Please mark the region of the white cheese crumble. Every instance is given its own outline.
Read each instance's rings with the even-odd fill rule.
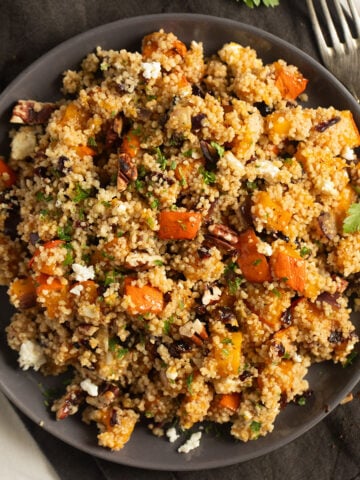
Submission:
[[[321,188],[322,192],[325,193],[332,195],[337,195],[338,193],[338,192],[335,187],[335,185],[332,180],[327,179],[322,183]]]
[[[76,280],[80,282],[95,278],[95,273],[94,268],[92,265],[88,267],[79,264],[73,263],[72,266],[73,272],[74,270]]]
[[[348,146],[345,146],[342,151],[341,154],[343,158],[350,161],[352,160],[356,160],[357,157],[353,149]]]
[[[35,130],[31,127],[24,127],[17,132],[12,141],[11,148],[12,148],[11,153],[11,157],[15,160],[20,160],[24,158],[33,154],[36,144],[36,139]]]
[[[275,180],[279,174],[280,173],[280,169],[270,161],[266,160],[261,160],[256,162],[256,168],[259,176],[263,177],[266,180]]]
[[[237,175],[242,176],[245,172],[245,168],[241,161],[229,150],[227,150],[224,155],[223,158],[224,160],[227,164]]]
[[[142,62],[141,66],[142,66],[143,71],[143,75],[145,79],[154,79],[158,78],[161,74],[161,66],[160,62],[155,61],[153,62]]]
[[[196,333],[200,334],[203,331],[204,327],[200,320],[196,319],[194,322],[190,321],[186,323],[178,329],[181,336],[191,337]]]
[[[257,246],[257,251],[261,254],[262,254],[266,256],[271,256],[273,252],[271,245],[265,242],[259,242]]]
[[[80,387],[91,396],[96,397],[98,394],[98,386],[93,383],[92,382],[90,379],[87,378],[80,383]]]
[[[75,295],[80,296],[81,292],[84,288],[83,285],[79,284],[77,285],[75,285],[71,290],[70,288],[70,293],[74,294]]]
[[[169,367],[166,371],[166,375],[167,379],[174,381],[178,377],[178,373],[175,367]]]
[[[199,447],[200,445],[200,441],[202,434],[201,430],[200,432],[193,433],[189,439],[182,445],[178,448],[178,452],[181,453],[187,453],[194,449]]]
[[[175,428],[176,427],[171,427],[166,431],[166,435],[171,443],[174,443],[180,436],[177,432]]]
[[[31,367],[36,371],[46,362],[46,358],[40,345],[30,340],[28,340],[21,344],[18,361],[20,366],[23,370],[27,370]]]

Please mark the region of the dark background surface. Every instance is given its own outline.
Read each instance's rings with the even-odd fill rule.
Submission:
[[[142,0],[0,0],[0,92],[23,70],[41,55],[64,40],[93,27],[123,18],[146,14],[177,12],[200,13],[224,17],[254,25],[287,40],[315,58],[319,58],[308,17],[305,0],[280,0],[280,7],[249,9],[241,2],[233,0],[180,0],[176,1]],[[229,467],[199,472],[160,472],[140,470],[95,459],[57,440],[20,414],[23,420],[54,467],[62,480],[84,479],[89,480],[140,480],[145,479],[168,480],[228,480],[232,479],[253,480],[278,480],[282,479],[301,480],[360,480],[360,399],[360,385],[354,391],[354,402],[340,406],[309,432],[281,449],[257,459]]]

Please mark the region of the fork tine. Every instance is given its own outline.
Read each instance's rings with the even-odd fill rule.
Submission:
[[[343,50],[343,48],[339,39],[335,26],[328,7],[326,0],[321,0],[321,5],[325,16],[326,22],[331,38],[332,43],[335,50],[335,51],[339,52]]]
[[[352,50],[354,47],[354,43],[351,32],[344,14],[343,9],[339,1],[338,0],[334,0],[334,2],[340,21],[344,36],[346,46],[347,46],[348,50]]]
[[[322,30],[320,26],[316,11],[315,10],[314,5],[312,0],[306,0],[311,19],[311,21],[313,25],[314,32],[317,38],[319,49],[325,63],[324,53],[325,54],[326,54],[328,49]]]
[[[357,38],[360,38],[360,14],[358,10],[354,1],[355,0],[348,0],[348,4],[351,12],[352,19],[354,22],[356,30],[356,34]]]

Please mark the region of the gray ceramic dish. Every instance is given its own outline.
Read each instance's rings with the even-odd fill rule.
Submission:
[[[44,404],[43,390],[62,383],[60,379],[48,379],[34,372],[22,372],[17,365],[16,356],[7,346],[4,330],[9,321],[11,310],[7,300],[6,291],[2,288],[1,295],[0,346],[0,385],[5,394],[27,415],[36,422],[41,423],[47,431],[71,445],[88,453],[110,461],[143,468],[165,470],[192,470],[213,468],[233,464],[254,458],[279,448],[302,434],[324,418],[356,384],[360,379],[360,357],[348,368],[325,363],[311,367],[308,377],[315,396],[303,407],[288,405],[279,416],[272,433],[256,441],[245,443],[235,441],[223,430],[220,436],[212,432],[203,435],[200,447],[185,455],[177,453],[177,448],[184,439],[180,439],[173,445],[165,439],[155,438],[144,426],[138,426],[131,439],[122,451],[114,453],[96,446],[96,429],[85,425],[76,417],[57,423]],[[11,106],[19,99],[53,100],[59,97],[61,72],[69,68],[74,68],[85,55],[100,44],[104,48],[139,49],[141,37],[150,32],[161,28],[173,32],[188,44],[192,39],[204,42],[207,55],[214,52],[225,42],[235,41],[256,49],[266,63],[280,58],[297,65],[306,77],[310,79],[308,90],[310,106],[327,106],[331,104],[340,109],[352,109],[357,125],[360,125],[360,108],[340,83],[314,60],[289,44],[269,34],[250,26],[226,19],[201,15],[183,14],[164,14],[129,18],[96,28],[65,42],[38,60],[21,74],[0,96],[0,153],[5,154],[8,148],[8,123]],[[353,317],[359,332],[359,315]]]

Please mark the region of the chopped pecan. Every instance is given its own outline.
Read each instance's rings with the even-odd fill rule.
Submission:
[[[203,294],[202,299],[202,304],[207,306],[208,305],[216,303],[220,300],[221,294],[222,293],[220,288],[216,285],[207,285]]]
[[[57,420],[61,420],[67,417],[76,413],[80,405],[84,400],[87,394],[77,385],[71,386],[65,394],[53,404],[52,411],[56,411],[56,416]]]
[[[132,158],[126,153],[122,153],[119,155],[118,164],[117,187],[118,191],[124,191],[130,181],[134,181],[138,178],[138,173],[137,168]]]
[[[318,223],[322,232],[327,239],[332,240],[334,239],[337,234],[337,229],[336,225],[335,216],[333,213],[328,212],[324,212],[319,215],[318,219]]]
[[[11,118],[10,123],[24,124],[29,125],[46,124],[54,110],[56,109],[56,105],[52,103],[47,103],[29,100],[19,100],[13,109]]]
[[[236,245],[238,242],[238,236],[236,232],[230,228],[225,225],[221,224],[211,224],[208,228],[209,232],[214,236],[232,245]]]

